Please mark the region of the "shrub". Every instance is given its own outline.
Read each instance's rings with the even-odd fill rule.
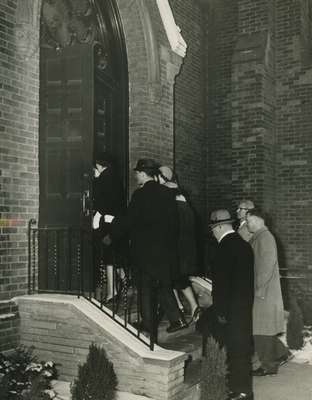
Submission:
[[[51,361],[47,362],[38,362],[36,357],[32,355],[33,348],[20,347],[7,356],[0,354],[0,386],[1,400],[41,400],[50,399],[51,388],[50,381],[58,376],[55,366]]]
[[[203,359],[201,371],[201,400],[225,400],[228,394],[227,383],[226,374],[227,376],[226,355],[225,350],[220,348],[218,344],[212,337],[208,337],[206,351],[206,355]]]
[[[90,344],[89,351],[86,362],[78,367],[78,376],[71,387],[72,400],[110,400],[114,399],[117,385],[117,379],[113,368],[113,364],[108,360],[104,349],[94,344]]]
[[[303,345],[303,331],[304,325],[302,312],[295,297],[292,297],[291,296],[289,306],[290,304],[288,321],[287,323],[286,338],[289,349],[296,349],[294,350],[300,349]]]

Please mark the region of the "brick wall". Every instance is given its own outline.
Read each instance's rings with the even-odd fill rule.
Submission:
[[[259,204],[271,209],[273,201],[272,194],[274,186],[274,71],[274,30],[272,6],[270,2],[264,1],[253,2],[246,0],[233,2],[229,5],[226,1],[214,2],[208,11],[208,76],[208,169],[207,173],[208,209],[219,207],[229,207],[234,213],[238,200],[243,197],[252,198]]]
[[[0,352],[10,350],[15,348],[19,343],[20,336],[19,333],[19,326],[20,322],[17,305],[12,301],[6,300],[8,301],[2,300],[0,303]]]
[[[312,295],[312,248],[311,244],[312,230],[312,200],[311,196],[312,188],[312,137],[311,133],[312,121],[312,96],[311,19],[311,9],[307,8],[309,1],[285,1],[277,0],[276,5],[276,78],[277,82],[276,91],[276,113],[277,117],[276,182],[277,203],[276,224],[280,240],[283,245],[283,256],[290,275],[309,277],[308,281],[297,279],[292,279],[292,285],[301,287],[305,291],[309,291]]]
[[[281,266],[289,269],[285,273],[293,277],[287,283],[298,293],[311,293],[312,247],[310,242],[312,222],[311,204],[312,142],[311,130],[312,122],[312,91],[311,8],[308,1],[259,1],[239,0],[228,5],[227,1],[213,2],[208,12],[208,69],[207,73],[208,91],[208,140],[207,201],[208,209],[225,205],[234,211],[234,205],[239,198],[250,197],[268,212],[271,218],[270,223],[278,241]]]
[[[208,124],[207,141],[208,150],[207,179],[207,208],[209,213],[213,208],[231,207],[232,203],[232,169],[231,104],[232,100],[231,93],[232,57],[238,33],[238,15],[237,2],[220,1],[214,2],[208,10],[207,29],[207,58],[208,62],[207,75],[207,83],[208,87],[207,94]]]
[[[272,19],[273,11],[272,2],[262,1],[252,2],[244,0],[238,1],[237,30],[238,35],[232,58],[231,106],[232,158],[232,199],[235,207],[240,198],[251,198],[257,204],[264,208],[271,214],[274,206],[275,129],[274,53],[274,25]]]
[[[191,2],[187,0],[170,0],[177,25],[180,27],[182,35],[187,44],[187,53],[182,65],[181,70],[175,81],[174,94],[174,134],[175,168],[179,178],[180,183],[186,190],[190,196],[191,200],[204,219],[206,220],[206,155],[206,118],[205,99],[206,95],[205,74],[206,63],[204,47],[205,43],[205,14],[196,2]]]
[[[0,299],[7,299],[13,296],[25,293],[27,286],[27,224],[29,219],[37,216],[38,202],[38,59],[34,51],[30,59],[20,53],[20,46],[24,38],[18,36],[19,31],[16,23],[17,1],[5,0],[0,3],[0,29],[1,37],[0,60],[0,133],[1,137],[0,148],[0,285]]]

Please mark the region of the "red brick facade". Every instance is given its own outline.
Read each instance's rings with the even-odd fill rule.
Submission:
[[[176,22],[187,44],[187,56],[183,59],[171,50],[155,0],[117,0],[124,31],[128,59],[129,79],[129,151],[130,155],[129,176],[137,158],[147,156],[175,166],[182,185],[189,191],[191,198],[205,221],[207,212],[216,207],[231,207],[233,212],[237,201],[243,197],[252,198],[271,215],[275,233],[281,242],[285,264],[294,274],[309,275],[312,268],[312,253],[310,241],[312,234],[311,194],[312,190],[311,142],[312,112],[311,12],[306,1],[277,0],[273,2],[265,0],[255,2],[250,0],[201,2],[211,5],[202,9],[199,3],[186,0],[170,0]],[[0,105],[0,186],[0,240],[0,301],[27,292],[27,224],[30,218],[37,218],[39,202],[38,141],[39,99],[38,42],[40,2],[26,2],[34,5],[27,18],[21,16],[26,9],[19,0],[3,0],[0,6]],[[27,49],[21,47],[21,32],[28,35],[23,42]],[[130,178],[130,192],[135,186]]]
[[[205,74],[206,64],[205,41],[206,19],[200,7],[195,4],[187,0],[171,0],[170,3],[173,9],[177,24],[182,30],[183,37],[187,43],[187,54],[184,60],[179,74],[176,79],[174,96],[175,102],[174,107],[175,141],[174,139],[175,162],[175,167],[180,183],[188,193],[191,200],[205,220],[206,198],[206,165],[207,161],[206,156],[207,139],[206,112],[206,87],[203,83],[202,78]]]
[[[270,215],[270,224],[280,244],[280,260],[282,267],[288,268],[288,275],[294,277],[289,281],[297,292],[308,292],[311,285],[312,254],[310,242],[311,232],[311,177],[312,169],[311,146],[311,99],[312,77],[311,48],[311,7],[309,1],[258,1],[240,0],[236,2],[213,2],[214,6],[208,9],[208,75],[208,160],[207,179],[208,209],[220,206],[232,207],[233,213],[240,198],[251,198]]]
[[[39,201],[38,150],[38,86],[38,62],[37,51],[28,50],[29,59],[20,47],[22,39],[19,35],[21,32],[28,33],[16,24],[16,17],[19,12],[16,1],[2,1],[0,7],[0,28],[1,36],[0,65],[1,96],[0,119],[0,182],[1,186],[0,201],[0,300],[6,299],[24,293],[27,289],[27,224],[29,219],[37,217]],[[26,45],[30,37],[25,37],[24,44]]]

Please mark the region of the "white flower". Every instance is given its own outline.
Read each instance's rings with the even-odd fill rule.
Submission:
[[[28,370],[33,371],[40,372],[42,369],[42,365],[37,363],[31,363],[26,367],[26,371],[30,371]]]
[[[51,377],[52,375],[53,374],[49,371],[45,371],[47,370],[43,371],[42,375],[46,377]]]
[[[52,399],[56,397],[56,394],[53,390],[49,389],[45,389],[47,390],[44,390],[45,395],[46,394]]]
[[[54,364],[53,361],[47,361],[44,365],[44,367],[48,367],[53,368]]]

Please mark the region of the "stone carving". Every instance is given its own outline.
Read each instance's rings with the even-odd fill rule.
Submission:
[[[17,2],[16,17],[15,43],[17,50],[17,54],[22,58],[27,60],[32,58],[34,54],[38,52],[39,44],[38,14],[39,6],[39,0],[20,0]]]
[[[41,38],[41,44],[59,49],[76,44],[83,43],[93,43],[98,35],[97,28],[97,20],[92,6],[89,0],[44,0],[42,5],[41,20],[41,27],[42,31]]]

